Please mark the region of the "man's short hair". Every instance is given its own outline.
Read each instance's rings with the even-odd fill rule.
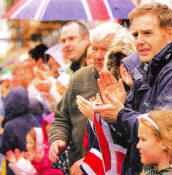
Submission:
[[[132,24],[132,23],[134,19],[135,18],[139,16],[145,15],[146,14],[152,14],[156,16],[157,16],[158,19],[160,23],[160,27],[172,27],[172,9],[170,9],[167,5],[159,3],[148,3],[150,4],[145,4],[134,9],[129,15],[130,24]]]
[[[80,21],[69,21],[65,23],[64,24],[62,28],[65,26],[68,26],[74,23],[75,25],[76,23],[79,27],[79,30],[82,37],[87,36],[89,36],[89,30],[87,26],[87,25]]]
[[[111,34],[111,35],[114,34],[114,35],[120,31],[121,29],[122,31],[122,26],[119,24],[115,22],[110,22],[112,21],[108,22],[105,22],[100,24],[95,28],[91,31],[91,36],[93,39],[95,35],[97,39],[97,35],[101,41],[102,40],[107,37],[107,36]]]
[[[39,61],[38,60],[40,57],[42,59],[44,63],[47,63],[49,59],[49,57],[46,53],[45,55],[45,52],[48,48],[46,45],[42,44],[39,45],[29,51],[29,53],[35,61]]]

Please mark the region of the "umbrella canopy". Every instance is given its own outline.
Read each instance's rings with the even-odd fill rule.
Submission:
[[[131,1],[129,0],[18,0],[2,17],[2,18],[13,19],[27,19],[44,21],[63,20],[104,20],[120,18],[123,19],[127,18],[130,11],[135,7]]]

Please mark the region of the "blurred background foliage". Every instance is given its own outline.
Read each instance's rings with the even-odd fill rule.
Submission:
[[[59,29],[64,21],[53,21],[43,22],[31,20],[10,20],[0,19],[0,65],[9,60],[17,58],[24,52],[29,49],[29,43],[31,35],[35,33],[40,33],[42,36],[43,43],[44,43],[49,47],[53,45],[58,42],[59,36]],[[1,16],[18,0],[1,0],[0,5],[0,16]]]

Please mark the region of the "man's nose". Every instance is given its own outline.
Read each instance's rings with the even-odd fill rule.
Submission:
[[[137,44],[140,44],[144,42],[144,38],[142,34],[138,34],[137,41],[136,39]]]
[[[105,53],[103,51],[99,50],[96,52],[96,58],[99,58],[97,59],[104,57]]]

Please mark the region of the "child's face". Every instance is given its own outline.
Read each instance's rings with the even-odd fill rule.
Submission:
[[[131,87],[135,84],[134,83],[130,74],[125,67],[124,63],[123,65],[122,63],[119,68],[120,74],[122,79],[125,84]]]
[[[35,149],[35,140],[30,136],[26,136],[26,147],[28,152],[36,150]]]
[[[161,157],[164,153],[165,152],[164,149],[162,142],[157,140],[155,136],[153,134],[151,128],[148,127],[140,123],[138,133],[139,143],[137,145],[137,149],[139,149],[141,160],[142,163],[146,165],[156,164],[158,167],[158,165],[161,161]]]

